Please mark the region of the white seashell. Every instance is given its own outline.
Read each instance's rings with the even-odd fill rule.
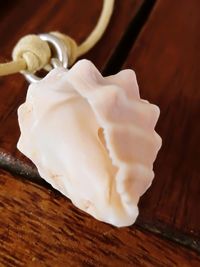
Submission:
[[[155,125],[159,116],[159,108],[140,99],[138,87],[135,75],[132,70],[124,70],[115,75],[103,78],[92,63],[86,60],[80,60],[68,71],[62,68],[54,69],[43,79],[39,83],[29,85],[26,102],[20,106],[18,112],[21,134],[18,144],[18,149],[29,158],[36,165],[41,176],[55,188],[71,199],[74,205],[92,215],[97,219],[120,227],[130,225],[135,222],[138,214],[138,209],[137,205],[140,197],[151,184],[154,174],[152,170],[154,161],[161,144],[161,139],[154,130]]]

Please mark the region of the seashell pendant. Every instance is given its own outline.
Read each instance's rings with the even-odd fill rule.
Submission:
[[[80,60],[68,71],[61,67],[54,69],[42,80],[29,86],[25,103],[18,108],[18,115],[21,135],[17,145],[18,149],[31,160],[37,167],[41,177],[66,196],[80,209],[90,214],[97,219],[119,227],[130,225],[134,223],[138,215],[138,209],[137,205],[140,197],[148,188],[151,184],[154,176],[153,170],[153,163],[161,146],[161,139],[154,129],[159,116],[159,108],[140,98],[136,77],[132,70],[124,70],[115,75],[104,78],[90,61]]]

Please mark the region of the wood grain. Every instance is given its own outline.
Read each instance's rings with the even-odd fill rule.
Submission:
[[[200,3],[198,0],[189,1],[185,0],[181,1],[181,5],[176,1],[157,1],[152,12],[141,33],[133,47],[124,67],[132,68],[136,71],[141,91],[142,97],[151,101],[159,106],[161,110],[161,115],[158,123],[157,130],[163,139],[163,146],[158,156],[155,166],[155,170],[156,176],[152,186],[142,199],[140,206],[141,215],[140,213],[139,224],[146,223],[153,229],[159,229],[164,233],[170,229],[174,232],[177,230],[190,236],[193,238],[193,246],[199,245],[200,231],[200,203],[199,199],[200,193],[200,147],[199,143],[200,129],[199,119],[200,115],[200,63],[200,55],[199,51],[200,43],[200,15],[199,17]]]
[[[0,266],[12,267],[31,266],[51,266],[98,267],[110,266],[121,267],[125,266],[140,267],[171,267],[175,266],[186,267],[199,267],[200,259],[195,253],[173,243],[159,238],[155,235],[140,231],[135,227],[118,229],[97,221],[74,207],[69,200],[57,192],[20,180],[20,177],[14,177],[4,171],[0,171],[0,210],[1,214],[0,221]]]
[[[161,109],[161,116],[157,129],[163,138],[163,146],[155,165],[156,178],[151,188],[143,198],[140,204],[141,213],[136,224],[140,225],[120,230],[97,221],[78,210],[63,196],[50,188],[47,184],[43,187],[22,181],[19,176],[15,177],[2,171],[0,175],[0,266],[148,266],[200,266],[199,257],[190,250],[146,232],[140,231],[142,227],[192,247],[200,251],[199,227],[200,223],[199,209],[200,177],[200,149],[198,140],[200,129],[198,122],[200,111],[199,71],[200,21],[199,12],[200,4],[198,0],[177,2],[171,0],[167,1],[151,1],[155,6],[144,26],[143,30],[133,46],[124,67],[134,68],[138,75],[142,96],[159,105]],[[95,25],[101,9],[101,1],[95,0],[75,1],[71,0],[65,1],[54,0],[42,1],[1,1],[0,6],[1,21],[0,32],[1,61],[9,59],[12,48],[19,38],[25,34],[58,30],[67,33],[79,42],[83,41]],[[19,136],[16,112],[17,108],[24,100],[28,85],[20,75],[13,76],[0,78],[0,166],[42,183],[36,170],[30,162],[16,150],[16,143]],[[114,14],[105,35],[96,47],[85,56],[91,59],[102,72],[109,66],[108,72],[119,68],[128,50],[124,54],[122,44],[134,41],[141,26],[137,18],[142,16],[141,7],[145,9],[146,2],[141,0],[117,0]],[[148,13],[152,4],[148,4]],[[141,20],[145,23],[146,15]],[[130,47],[130,43],[126,47]]]

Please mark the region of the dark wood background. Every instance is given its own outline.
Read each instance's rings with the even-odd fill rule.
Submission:
[[[163,145],[155,164],[155,178],[151,187],[140,200],[140,214],[135,226],[119,229],[97,221],[74,207],[69,200],[53,189],[40,178],[35,167],[15,148],[19,133],[16,111],[18,107],[24,100],[28,84],[20,74],[0,78],[0,227],[0,266],[117,266],[123,267],[130,266],[200,266],[200,147],[199,143],[200,131],[199,121],[200,113],[200,11],[200,0],[187,1],[157,0],[116,0],[114,12],[107,31],[99,43],[85,57],[91,60],[105,75],[114,73],[124,68],[131,68],[136,71],[142,97],[151,101],[161,107],[161,115],[156,129],[163,138]],[[71,36],[79,42],[83,41],[93,28],[101,11],[102,0],[64,0],[32,1],[19,0],[15,1],[0,1],[0,62],[9,60],[12,49],[18,39],[26,34],[58,30]]]

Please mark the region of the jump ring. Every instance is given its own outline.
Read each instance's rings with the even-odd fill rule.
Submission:
[[[66,47],[64,43],[59,39],[53,35],[51,34],[39,34],[38,36],[44,41],[48,42],[50,46],[51,47],[52,47],[55,52],[56,56],[55,54],[56,57],[51,58],[51,63],[54,68],[58,67],[62,67],[67,68],[68,66],[67,48]],[[31,73],[27,71],[23,71],[22,73],[25,77],[26,79],[29,83],[33,83],[37,82],[41,80],[41,78],[36,75]]]

